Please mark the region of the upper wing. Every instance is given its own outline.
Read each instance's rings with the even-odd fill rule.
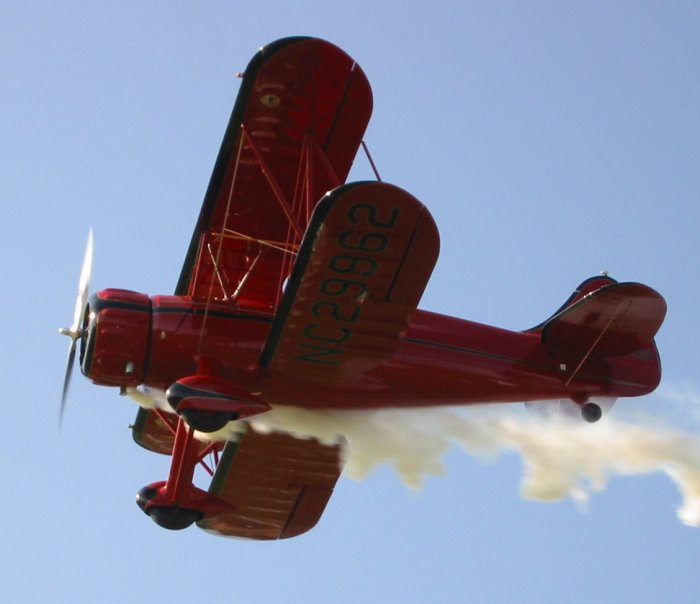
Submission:
[[[304,440],[280,433],[260,434],[249,428],[238,441],[227,443],[209,490],[232,505],[236,510],[197,523],[202,528],[222,535],[254,539],[276,539],[293,537],[309,530],[317,523],[330,497],[341,470],[338,447],[322,445],[313,439]]]
[[[435,224],[425,206],[402,189],[382,182],[346,184],[328,194],[318,205],[309,226],[281,304],[273,322],[261,359],[262,366],[295,378],[333,383],[352,381],[396,352],[428,280],[439,253],[439,238]]]
[[[348,55],[328,42],[312,38],[287,38],[266,46],[258,52],[247,67],[175,292],[205,301],[223,301],[240,307],[274,309],[279,301],[282,282],[287,276],[314,206],[325,192],[345,181],[373,108],[371,90],[363,71]]]

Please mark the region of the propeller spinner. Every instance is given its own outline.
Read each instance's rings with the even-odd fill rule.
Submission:
[[[67,362],[59,413],[59,426],[62,420],[71,379],[78,340],[85,334],[84,326],[92,267],[93,247],[93,240],[92,229],[88,234],[88,238],[79,280],[77,297],[72,325],[68,328],[60,328],[58,332],[71,338],[68,353]]]

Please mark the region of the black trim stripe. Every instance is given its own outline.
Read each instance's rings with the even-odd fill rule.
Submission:
[[[560,370],[554,367],[503,355],[481,351],[476,349],[466,347],[429,341],[420,339],[406,337],[403,341],[418,345],[467,354],[480,357],[499,360],[530,367],[549,370],[561,374]]]

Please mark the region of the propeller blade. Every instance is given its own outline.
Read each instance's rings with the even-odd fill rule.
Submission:
[[[76,341],[71,341],[68,354],[67,363],[60,406],[59,413],[59,428],[62,423],[66,405],[67,395],[69,390],[72,374],[76,350]]]
[[[93,238],[92,229],[89,229],[88,238],[84,257],[79,280],[73,323],[70,330],[76,333],[82,329],[85,311],[89,294],[89,288],[91,279],[93,252]]]
[[[60,328],[58,332],[71,338],[68,354],[67,363],[59,412],[59,427],[62,421],[65,410],[67,397],[71,381],[77,346],[77,341],[83,336],[85,316],[89,294],[93,257],[93,234],[90,228],[78,284],[78,291],[73,316],[73,324],[68,328]]]

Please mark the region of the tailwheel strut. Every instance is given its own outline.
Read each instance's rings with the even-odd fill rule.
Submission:
[[[194,469],[208,451],[201,452],[202,445],[194,436],[195,429],[180,418],[177,426],[173,448],[171,464],[168,480],[152,483],[142,488],[136,495],[136,503],[157,525],[170,530],[181,530],[202,519],[212,517],[231,510],[231,506],[221,499],[193,485]]]
[[[599,404],[589,400],[589,395],[585,393],[578,393],[571,396],[571,400],[579,407],[582,419],[589,423],[594,423],[600,420],[603,414],[602,408]]]

